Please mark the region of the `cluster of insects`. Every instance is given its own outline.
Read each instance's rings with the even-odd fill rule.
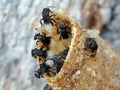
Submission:
[[[50,10],[50,8],[46,7],[48,8],[44,8],[42,12],[42,19],[40,19],[40,25],[44,27],[44,25],[52,24],[51,25],[53,28],[54,26],[57,27],[52,29],[52,32],[47,32],[47,30],[43,29],[45,30],[38,31],[38,33],[34,35],[34,40],[36,41],[36,45],[37,47],[31,50],[31,54],[35,59],[39,61],[39,68],[34,72],[34,76],[39,79],[43,77],[46,75],[50,77],[55,76],[61,69],[64,63],[66,57],[68,53],[69,47],[69,45],[67,46],[62,42],[65,42],[65,44],[67,39],[68,39],[72,37],[71,32],[71,24],[69,20],[67,21],[64,20],[62,16],[56,15],[58,14]],[[86,38],[86,42],[85,43],[86,45],[85,50],[95,53],[97,52],[98,46],[94,38]],[[52,90],[50,86],[48,85],[47,84],[44,88],[44,90]],[[51,46],[52,41],[57,42],[57,43],[55,43],[56,45]],[[60,50],[58,48],[59,48],[60,48],[64,45],[64,49]],[[54,52],[54,48],[55,50],[56,51],[58,49],[58,52],[57,52],[58,53]],[[53,52],[51,55],[50,51]],[[68,41],[67,44],[69,41],[69,39]],[[59,44],[58,41],[60,42]],[[60,44],[61,42],[62,44]],[[63,45],[61,46],[59,45]],[[58,45],[59,47],[57,47]],[[60,20],[57,20],[58,19]],[[56,38],[57,37],[59,38]]]
[[[63,64],[69,49],[69,47],[65,47],[67,48],[63,50],[58,53],[53,53],[55,54],[51,57],[49,57],[49,54],[48,56],[50,49],[51,51],[50,46],[52,38],[53,40],[52,36],[49,35],[52,35],[43,31],[40,31],[40,32],[34,35],[34,40],[36,41],[36,45],[37,47],[31,50],[31,54],[36,60],[38,57],[40,62],[42,58],[44,62],[40,63],[39,66],[38,71],[37,69],[34,73],[34,76],[39,79],[42,77],[44,77],[44,74],[47,74],[49,76],[53,76],[57,74],[60,70]],[[57,16],[54,12],[49,9],[51,8],[44,8],[42,12],[42,19],[40,19],[40,22],[41,26],[47,24],[45,25],[50,24],[53,26],[56,26],[56,34],[57,34],[59,38],[58,37],[58,41],[61,41],[67,39],[71,36],[71,29],[69,25],[67,25],[67,23],[63,21],[63,22],[58,23],[57,21],[56,23],[56,19],[55,17]],[[38,43],[41,43],[41,46],[39,47],[38,48]],[[60,17],[57,17],[57,19],[59,18],[60,20]],[[55,49],[57,49],[56,47]]]

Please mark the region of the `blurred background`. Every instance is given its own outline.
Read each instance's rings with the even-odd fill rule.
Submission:
[[[31,53],[31,49],[35,47],[35,42],[33,39],[35,32],[34,28],[38,26],[39,26],[39,22],[41,14],[43,8],[50,6],[54,6],[58,9],[60,9],[69,14],[84,28],[91,29],[95,29],[101,31],[100,35],[101,35],[103,39],[110,43],[119,50],[120,50],[120,0],[0,0],[0,90],[42,90],[42,89],[46,82],[44,79],[39,79],[33,78],[34,74],[34,71],[37,70],[37,66],[34,58],[32,58]]]

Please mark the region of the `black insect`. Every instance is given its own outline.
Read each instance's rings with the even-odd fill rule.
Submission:
[[[41,34],[35,34],[34,39],[35,40],[41,41],[45,46],[47,46],[51,43],[50,42],[51,37],[49,35],[47,38],[46,33],[42,32],[42,36]]]
[[[39,69],[36,71],[35,70],[34,76],[39,79],[41,78],[43,74],[48,72],[49,68],[49,66],[44,63],[42,64],[41,64]]]
[[[57,33],[60,34],[60,38],[59,38],[61,41],[61,38],[65,39],[69,38],[69,35],[71,35],[70,30],[71,30],[70,27],[66,26],[65,23],[61,23],[60,28],[59,26],[59,31],[57,28]]]
[[[98,48],[98,46],[95,40],[95,38],[86,38],[86,44],[87,48],[86,49],[88,48],[91,52],[96,53],[96,52]]]
[[[62,61],[55,62],[56,67],[57,69],[57,73],[60,71],[64,63],[64,61],[60,60]]]
[[[47,84],[47,85],[44,86],[43,90],[53,90],[52,87]]]
[[[43,50],[44,47],[42,47],[39,49],[36,48],[31,50],[31,53],[32,57],[36,58],[36,56],[41,56],[39,57],[46,58],[47,56],[47,50]]]
[[[51,68],[52,71],[56,73],[58,73],[61,69],[64,63],[64,61],[67,55],[69,49],[68,48],[66,49],[62,52],[61,52],[53,57],[52,60],[53,60],[55,64],[54,63],[54,67]]]
[[[44,17],[40,20],[41,26],[42,24],[42,19],[44,22],[44,24],[49,24],[50,22],[53,26],[53,20],[55,23],[55,20],[54,20],[50,17],[55,16],[52,11],[48,8],[44,8],[42,12],[42,17]]]

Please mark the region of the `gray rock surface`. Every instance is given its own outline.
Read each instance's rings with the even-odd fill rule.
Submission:
[[[34,72],[37,68],[37,66],[34,58],[31,57],[31,49],[35,47],[35,41],[33,40],[33,36],[35,32],[34,28],[38,25],[39,25],[40,16],[43,8],[49,6],[54,6],[59,9],[61,9],[68,13],[73,17],[79,22],[84,22],[84,20],[82,21],[82,16],[80,11],[81,9],[82,4],[84,0],[0,0],[0,90],[42,90],[42,89],[46,82],[45,79],[42,79],[30,78],[34,76]],[[101,28],[103,29],[102,36],[104,38],[113,44],[118,48],[120,49],[120,11],[120,0],[99,0],[99,4],[100,3],[104,6],[104,10],[105,12],[103,15],[104,23],[105,27]]]

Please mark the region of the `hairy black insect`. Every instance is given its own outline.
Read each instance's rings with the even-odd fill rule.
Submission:
[[[61,23],[60,28],[59,26],[59,31],[57,28],[57,33],[60,34],[60,38],[59,38],[61,41],[61,38],[65,39],[69,38],[69,35],[71,35],[70,30],[71,30],[70,27],[66,26],[65,23]]]
[[[39,49],[36,48],[31,50],[31,53],[32,57],[36,58],[36,56],[41,56],[39,57],[46,58],[47,56],[47,50],[43,50],[44,47],[42,47]]]
[[[46,84],[43,89],[44,90],[53,90],[52,87],[47,84]]]
[[[95,40],[95,38],[86,38],[86,45],[89,50],[91,50],[91,52],[96,53],[96,52],[98,48],[98,46]]]
[[[50,41],[51,37],[49,35],[47,38],[46,33],[42,32],[42,34],[35,34],[34,39],[35,40],[41,41],[46,47],[50,44]]]
[[[49,68],[49,66],[44,63],[42,64],[41,64],[39,69],[36,71],[35,70],[34,76],[39,79],[41,78],[43,74],[48,72]]]
[[[52,11],[48,8],[44,8],[42,12],[42,17],[44,17],[40,20],[41,26],[42,24],[42,19],[44,22],[44,24],[49,24],[50,22],[53,26],[53,22],[54,22],[56,21],[50,18],[53,16],[55,16]],[[51,14],[51,15],[50,16],[50,14]]]
[[[68,48],[66,49],[62,52],[61,52],[53,57],[51,60],[53,60],[55,64],[54,63],[54,67],[51,68],[52,71],[56,73],[58,73],[63,65],[64,63],[64,59],[65,59],[69,49]]]
[[[66,49],[53,57],[53,60],[57,61],[60,60],[65,59],[68,52],[69,48]]]

